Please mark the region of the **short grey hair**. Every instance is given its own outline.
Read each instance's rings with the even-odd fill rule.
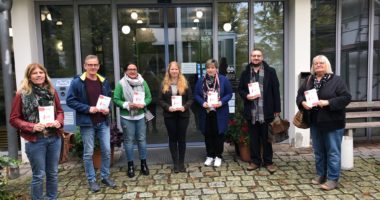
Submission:
[[[88,55],[85,57],[85,64],[88,60],[93,59],[97,59],[99,63],[99,59],[98,56],[94,55],[90,55],[92,54]]]
[[[315,62],[318,60],[320,60],[325,63],[326,67],[326,73],[331,74],[333,74],[332,68],[330,62],[326,56],[324,55],[318,55],[314,57],[312,61],[312,66],[310,72],[313,75],[315,75],[314,66],[315,66]]]
[[[218,64],[217,60],[213,59],[208,59],[206,62],[206,70],[210,65],[214,65],[217,69],[218,68]]]

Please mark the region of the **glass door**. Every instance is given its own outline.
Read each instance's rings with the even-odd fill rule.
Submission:
[[[168,140],[166,128],[164,124],[162,110],[157,101],[161,83],[168,63],[173,60],[177,60],[185,69],[185,76],[187,77],[192,90],[198,77],[196,67],[211,57],[212,51],[212,28],[211,7],[158,7],[156,5],[151,7],[138,7],[118,8],[119,43],[120,61],[121,68],[125,65],[131,62],[137,64],[139,72],[147,82],[150,88],[153,98],[151,104],[147,107],[156,117],[148,123],[147,134],[147,140],[148,144],[166,144]],[[197,142],[203,142],[203,137],[197,127],[197,107],[195,103],[192,107],[191,116],[187,134],[187,141],[192,143]]]

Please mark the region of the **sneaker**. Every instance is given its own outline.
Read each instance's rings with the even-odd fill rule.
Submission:
[[[94,192],[98,192],[100,189],[99,185],[95,182],[97,181],[91,181],[93,182],[89,182],[89,186],[91,191]]]
[[[327,180],[323,185],[322,183],[321,188],[325,190],[332,190],[336,188],[337,186],[337,181]]]
[[[101,182],[107,186],[107,187],[111,187],[112,188],[116,187],[116,186],[115,182],[108,178],[105,178],[104,180],[103,178]]]
[[[259,165],[257,165],[254,163],[250,163],[247,168],[247,171],[251,171],[255,170],[259,168]]]
[[[266,168],[268,171],[269,172],[272,174],[273,173],[277,171],[277,167],[273,164],[269,164],[271,165],[267,165]]]
[[[208,166],[212,166],[211,165],[214,160],[212,157],[207,157],[205,163],[204,161],[204,165]]]
[[[311,183],[315,185],[321,184],[324,183],[326,178],[322,176],[317,176],[311,180]]]
[[[222,163],[222,159],[218,157],[216,157],[214,161],[214,167],[220,167]]]

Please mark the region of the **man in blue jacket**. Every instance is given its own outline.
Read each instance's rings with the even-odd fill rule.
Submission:
[[[270,173],[274,173],[277,169],[272,160],[273,158],[273,153],[272,144],[268,140],[268,125],[275,117],[280,115],[281,109],[281,102],[279,88],[279,81],[277,77],[275,69],[269,66],[263,59],[263,55],[262,51],[258,49],[254,49],[251,53],[251,63],[247,65],[245,71],[242,72],[238,89],[241,97],[244,101],[244,111],[243,116],[249,123],[249,129],[251,136],[250,144],[251,158],[251,162],[247,169],[248,170],[253,170],[257,169],[261,166],[265,167]],[[257,92],[259,90],[259,94],[253,96],[249,91],[248,83],[254,83],[258,82]]]
[[[117,185],[109,178],[110,172],[110,136],[109,117],[110,107],[103,109],[98,109],[96,106],[98,99],[100,95],[111,97],[111,90],[108,81],[102,76],[97,73],[100,66],[98,57],[94,55],[88,55],[85,59],[84,67],[85,71],[82,75],[74,77],[71,83],[66,100],[68,106],[76,111],[76,124],[80,127],[80,131],[84,145],[83,156],[85,170],[89,185],[91,191],[96,192],[100,190],[100,188],[96,181],[96,176],[92,159],[94,148],[94,143],[95,135],[99,140],[101,151],[101,182],[109,187],[114,187]]]

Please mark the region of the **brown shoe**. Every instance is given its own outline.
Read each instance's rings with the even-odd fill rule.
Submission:
[[[326,181],[326,177],[322,176],[317,176],[311,180],[311,183],[315,185],[322,184]]]
[[[266,168],[268,171],[268,172],[273,173],[277,171],[277,167],[273,164],[269,164],[271,165],[267,165]]]
[[[251,171],[255,170],[259,168],[259,165],[257,165],[254,163],[250,163],[247,168],[247,171]]]
[[[322,183],[321,188],[325,190],[332,190],[336,188],[337,186],[337,181],[327,180],[323,185]]]

